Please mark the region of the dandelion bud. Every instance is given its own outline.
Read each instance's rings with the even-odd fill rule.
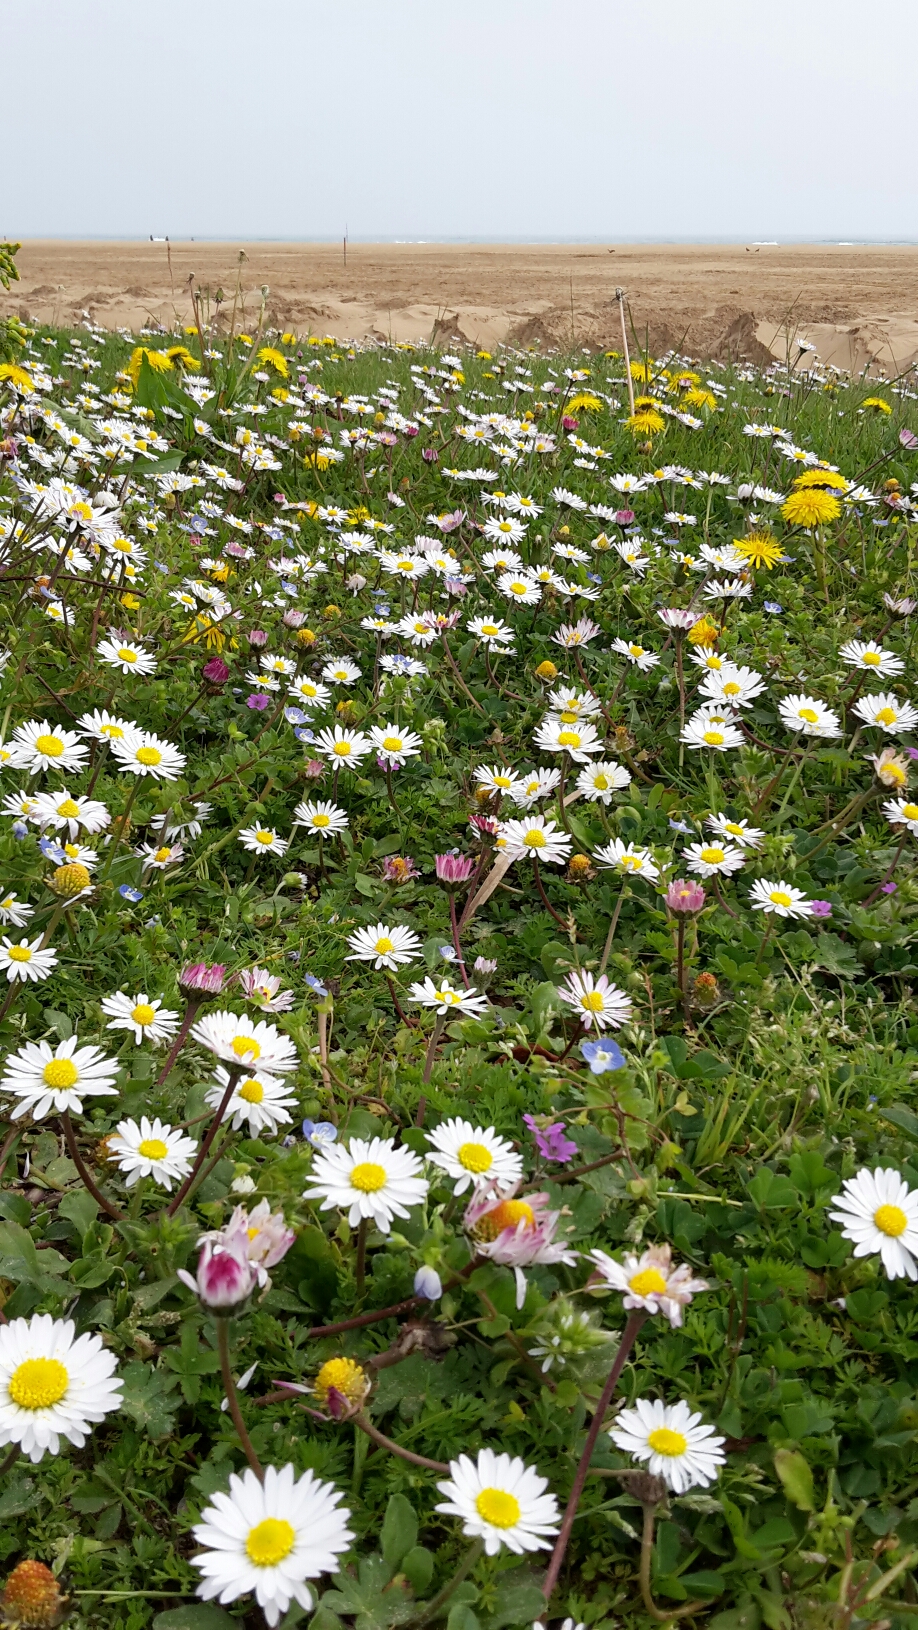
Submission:
[[[42,1630],[61,1624],[67,1599],[61,1592],[57,1579],[46,1565],[36,1560],[28,1559],[19,1563],[10,1575],[0,1598],[0,1617],[3,1623],[27,1630]]]
[[[468,881],[473,872],[475,863],[472,858],[453,852],[435,855],[435,866],[437,878],[449,887],[456,887]]]
[[[217,995],[222,991],[225,975],[225,965],[210,965],[200,962],[185,967],[179,976],[179,986],[185,995]]]
[[[227,664],[219,657],[213,657],[205,664],[202,671],[202,677],[210,686],[223,686],[229,678],[230,670]]]
[[[58,867],[47,881],[48,886],[60,899],[69,900],[76,898],[91,885],[91,874],[86,866],[75,861]]]
[[[254,648],[260,648],[265,646],[268,641],[268,636],[266,632],[258,629],[250,630],[247,637],[250,645]]]

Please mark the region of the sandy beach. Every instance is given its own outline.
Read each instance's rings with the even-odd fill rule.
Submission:
[[[371,337],[450,343],[456,338],[489,348],[502,342],[523,346],[615,345],[618,332],[615,287],[625,288],[636,333],[656,352],[674,344],[692,355],[760,361],[782,356],[797,336],[814,344],[823,363],[896,374],[918,358],[918,246],[802,245],[348,244],[346,262],[342,244],[35,240],[23,243],[18,259],[22,281],[0,296],[0,311],[45,322],[78,323],[84,312],[107,328],[184,324],[191,320],[190,280],[213,299],[221,288],[229,308],[239,277],[247,324],[257,321],[262,285],[267,285],[267,320],[277,326],[359,340]]]

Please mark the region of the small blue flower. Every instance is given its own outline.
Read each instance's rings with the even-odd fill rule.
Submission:
[[[615,1042],[610,1040],[582,1042],[580,1049],[581,1054],[590,1067],[591,1072],[596,1075],[615,1071],[624,1067],[626,1059]]]
[[[321,1122],[316,1123],[307,1118],[302,1123],[302,1129],[304,1137],[317,1150],[337,1141],[337,1128],[331,1123]]]
[[[127,884],[122,884],[118,890],[119,894],[125,899],[133,903],[139,903],[144,897],[143,892]]]
[[[57,865],[65,864],[67,857],[64,848],[48,837],[42,837],[39,841],[40,848],[45,857]]]
[[[763,607],[766,612],[777,615],[783,614],[783,606],[779,603],[772,601],[765,601]]]
[[[431,1301],[438,1300],[442,1293],[442,1283],[439,1275],[434,1268],[425,1265],[418,1269],[414,1279],[414,1289],[415,1295]]]
[[[329,994],[327,988],[319,981],[317,977],[307,972],[303,976],[305,983],[321,998],[326,998]]]
[[[452,945],[441,945],[439,948],[439,954],[442,959],[448,962],[452,963],[458,960],[456,951]]]
[[[307,728],[297,727],[294,732],[295,737],[300,741],[310,743],[315,740],[315,735],[313,731]]]
[[[17,821],[13,823],[12,834],[16,839],[21,840],[25,838],[28,834],[29,829],[27,824],[21,821]]]
[[[668,822],[669,828],[685,835],[693,835],[693,828],[683,821],[670,818]]]
[[[295,725],[302,725],[308,716],[302,709],[293,706],[286,706],[284,712],[285,721]]]

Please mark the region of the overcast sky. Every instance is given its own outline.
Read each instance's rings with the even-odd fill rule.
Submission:
[[[6,0],[0,36],[17,78],[0,195],[0,236],[302,238],[380,238],[918,239],[918,169],[913,108],[918,41],[917,0],[520,0],[143,0]]]

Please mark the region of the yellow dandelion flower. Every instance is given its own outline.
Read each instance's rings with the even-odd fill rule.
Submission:
[[[27,370],[14,363],[0,364],[0,382],[7,380],[18,389],[28,393],[33,392],[34,388],[33,382]]]
[[[639,359],[630,362],[630,373],[633,380],[640,383],[648,383],[653,375],[654,363],[650,358],[646,361]]]
[[[770,534],[754,532],[744,538],[733,540],[734,547],[746,560],[756,567],[764,567],[768,570],[772,569],[782,557],[783,547]]]
[[[869,409],[877,413],[888,415],[892,414],[892,407],[884,399],[877,397],[869,397],[863,401],[861,405],[862,409]]]
[[[829,491],[814,486],[792,492],[781,508],[781,514],[789,524],[803,527],[810,530],[837,520],[842,512],[839,500]]]
[[[566,411],[571,414],[578,413],[598,413],[602,411],[603,405],[601,399],[591,392],[584,391],[576,394],[570,398],[566,406]]]
[[[257,354],[257,360],[264,365],[270,366],[285,378],[289,376],[289,368],[287,360],[281,352],[271,347],[262,347]]]
[[[683,406],[694,407],[711,411],[716,409],[717,404],[715,395],[711,391],[698,387],[692,387],[686,391],[681,400]]]
[[[145,359],[150,368],[155,372],[173,371],[173,364],[168,354],[164,351],[154,350],[141,346],[134,349],[129,360],[126,372],[135,388],[138,382],[142,365]]]
[[[642,407],[626,420],[627,427],[635,437],[647,437],[659,433],[665,429],[665,421],[662,415],[654,408]]]
[[[179,345],[168,348],[165,354],[174,365],[195,371],[199,371],[200,365],[198,361],[185,346]]]
[[[719,626],[711,617],[706,614],[693,625],[688,634],[689,643],[694,646],[713,645],[718,638],[721,631]]]
[[[844,493],[849,490],[850,483],[838,472],[822,466],[806,471],[794,479],[793,486],[795,490],[813,488]]]

